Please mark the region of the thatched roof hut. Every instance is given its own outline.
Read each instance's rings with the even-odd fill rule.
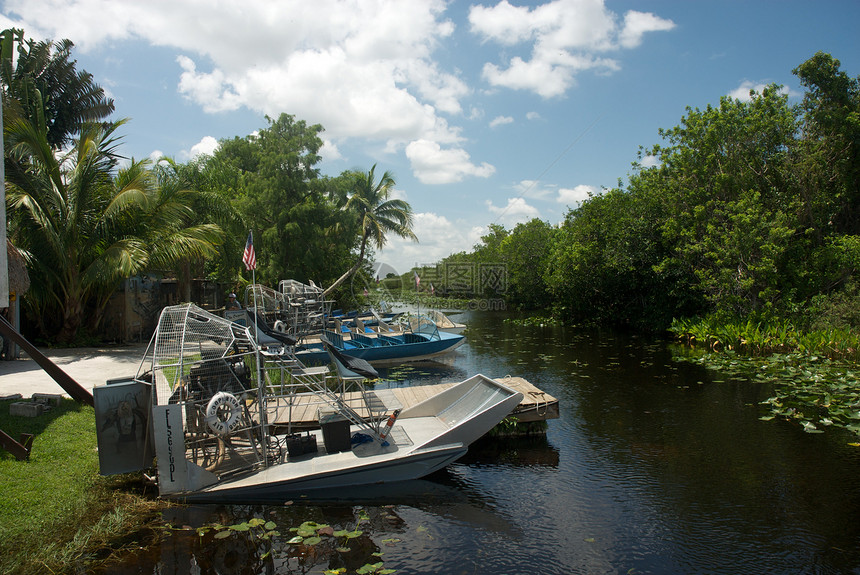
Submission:
[[[24,258],[19,251],[11,242],[7,237],[7,254],[8,270],[9,292],[15,294],[19,297],[29,289],[30,285],[30,279]]]

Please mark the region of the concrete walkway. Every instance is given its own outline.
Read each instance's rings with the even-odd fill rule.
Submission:
[[[39,349],[43,353],[83,387],[90,390],[95,386],[105,384],[107,379],[136,376],[148,343],[97,348]],[[0,397],[16,394],[20,394],[25,398],[30,398],[33,393],[44,393],[68,395],[39,365],[23,353],[21,359],[9,361],[0,361]]]

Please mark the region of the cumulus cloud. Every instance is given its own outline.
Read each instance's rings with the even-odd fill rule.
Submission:
[[[659,157],[652,155],[645,155],[639,163],[641,167],[645,169],[655,167],[660,165]]]
[[[197,1],[155,0],[145,3],[116,2],[112,0],[9,0],[5,12],[20,15],[20,22],[9,23],[26,29],[32,37],[73,38],[79,50],[85,51],[117,41],[138,40],[178,51],[176,91],[208,113],[216,114],[243,109],[275,117],[286,111],[311,123],[321,123],[333,142],[353,138],[384,143],[401,151],[411,142],[428,139],[447,146],[461,142],[460,130],[441,115],[462,115],[461,101],[471,90],[456,72],[444,71],[432,56],[442,41],[452,34],[455,26],[444,14],[447,4],[439,0],[377,0],[357,3],[349,0],[285,1],[281,2],[257,1],[214,3],[202,11]]]
[[[525,222],[540,216],[539,211],[534,207],[528,204],[524,198],[520,197],[508,198],[506,206],[496,206],[489,200],[486,201],[488,211],[495,217],[495,221],[501,223],[507,227],[512,227],[519,223]]]
[[[487,42],[493,42],[509,47],[525,44],[530,47],[531,52],[528,58],[512,54],[503,66],[489,62],[484,65],[483,78],[492,85],[532,91],[546,98],[561,96],[573,85],[577,74],[587,70],[593,70],[599,73],[611,73],[621,68],[614,58],[598,57],[598,53],[624,48],[629,49],[639,45],[645,32],[672,30],[674,23],[649,13],[628,11],[620,25],[618,17],[604,6],[603,0],[556,0],[533,7],[512,5],[506,0],[491,7],[472,6],[469,13],[470,30]]]
[[[728,96],[735,99],[745,102],[749,102],[752,100],[751,91],[761,94],[765,88],[771,84],[764,82],[756,82],[745,80],[736,88],[729,92]],[[780,90],[780,93],[789,94],[789,89],[783,86]]]
[[[563,188],[559,189],[557,199],[558,202],[569,206],[577,206],[587,199],[588,199],[590,195],[594,195],[599,192],[598,188],[588,185],[578,185],[573,188]]]
[[[419,140],[410,143],[406,148],[406,154],[411,163],[413,173],[424,184],[443,184],[459,182],[469,176],[485,178],[490,176],[496,171],[493,166],[485,162],[479,165],[472,162],[469,154],[463,148],[442,148],[437,142],[428,140]]]
[[[544,199],[554,193],[556,186],[549,184],[544,184],[537,180],[522,180],[514,185],[514,190],[518,196],[533,199]]]
[[[419,239],[418,243],[391,235],[385,247],[376,254],[376,262],[392,267],[398,275],[404,273],[414,266],[435,263],[455,252],[470,250],[477,241],[472,228],[460,222],[454,222],[443,216],[429,212],[414,214],[413,230]]]
[[[218,141],[213,136],[205,136],[196,144],[192,147],[188,156],[190,158],[194,158],[201,155],[211,155],[218,149],[219,145]]]
[[[492,120],[489,125],[492,128],[503,125],[510,124],[514,122],[513,118],[509,116],[498,116]]]
[[[619,43],[624,48],[634,48],[640,45],[643,37],[645,33],[657,31],[667,31],[673,29],[675,25],[671,20],[662,19],[651,13],[644,13],[631,10],[625,14],[623,27],[619,34]]]
[[[333,161],[338,160],[343,158],[337,144],[327,139],[323,139],[323,144],[319,152],[324,161]]]

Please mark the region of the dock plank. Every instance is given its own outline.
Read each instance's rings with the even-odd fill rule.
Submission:
[[[512,414],[521,422],[540,421],[559,417],[558,399],[544,392],[523,378],[517,377],[495,378],[500,383],[523,394],[523,399]],[[318,427],[318,411],[321,402],[313,395],[305,395],[297,397],[292,407],[292,418],[290,418],[290,408],[284,401],[276,408],[270,408],[268,414],[269,424],[281,427],[289,425],[296,429],[312,429]],[[391,388],[390,390],[403,408],[410,407],[451,387],[459,382],[433,384]],[[348,392],[343,396],[347,404],[355,408],[361,405],[360,392]],[[364,408],[356,409],[363,418],[369,416]]]

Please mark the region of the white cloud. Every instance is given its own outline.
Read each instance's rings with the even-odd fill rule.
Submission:
[[[758,94],[762,93],[764,89],[770,85],[770,83],[762,82],[755,82],[747,80],[744,80],[737,88],[729,92],[728,96],[735,99],[745,102],[750,102],[752,99],[750,92],[753,91]],[[783,86],[780,90],[780,93],[785,94],[789,94],[789,89]]]
[[[201,155],[211,155],[218,149],[219,145],[218,141],[213,136],[204,136],[201,140],[191,148],[189,156],[191,159]]]
[[[580,184],[572,188],[563,188],[559,189],[557,200],[560,203],[570,206],[577,206],[591,195],[598,194],[599,190],[593,186]]]
[[[627,48],[634,48],[640,45],[644,34],[648,32],[659,31],[667,31],[673,29],[676,25],[670,20],[666,20],[658,17],[651,13],[644,13],[631,10],[626,13],[624,19],[624,25],[619,35],[619,42],[622,47]]]
[[[507,199],[507,204],[503,207],[496,206],[488,199],[486,203],[488,210],[495,218],[496,222],[501,223],[507,227],[512,227],[519,223],[525,222],[540,216],[539,211],[535,208],[527,203],[525,199],[521,197]]]
[[[531,111],[526,114],[526,118],[531,121],[541,119],[541,117],[539,113],[534,111]]]
[[[24,27],[32,37],[71,38],[83,52],[117,41],[140,41],[177,50],[177,92],[210,114],[246,109],[275,118],[285,111],[311,123],[322,123],[333,142],[355,137],[385,144],[400,151],[411,142],[431,140],[447,146],[461,143],[460,130],[440,114],[462,115],[461,101],[471,90],[457,74],[441,69],[432,56],[442,41],[453,33],[454,24],[444,16],[446,4],[443,0],[370,0],[362,3],[349,0],[318,0],[312,4],[301,0],[221,2],[203,6],[197,1],[158,0],[139,3],[110,0],[8,0],[4,12],[21,16],[16,26]]]
[[[424,184],[443,184],[459,182],[469,176],[486,178],[492,175],[496,170],[493,166],[485,162],[479,166],[471,162],[469,154],[463,148],[451,148],[443,149],[437,142],[428,140],[419,140],[410,143],[406,148],[406,154],[410,161],[414,174]]]
[[[546,98],[561,96],[574,84],[576,75],[582,71],[594,70],[600,73],[610,73],[620,69],[618,62],[611,58],[597,57],[596,53],[638,46],[645,32],[667,30],[674,28],[674,23],[651,14],[631,11],[623,18],[623,27],[619,28],[617,15],[605,7],[603,0],[555,0],[532,8],[511,6],[506,0],[491,7],[472,6],[468,15],[472,31],[487,41],[492,41],[508,47],[527,43],[531,48],[530,58],[526,59],[519,55],[505,55],[507,62],[502,66],[489,62],[484,65],[483,78],[492,85],[532,91]]]
[[[416,265],[433,264],[455,252],[471,250],[477,239],[474,232],[477,228],[471,228],[460,222],[453,222],[443,216],[429,212],[414,214],[413,230],[419,239],[418,243],[393,236],[389,237],[386,246],[376,254],[375,262],[389,265],[399,274],[404,273]]]
[[[343,158],[338,147],[335,143],[330,140],[324,139],[323,144],[319,151],[320,156],[322,157],[324,161],[333,161],[338,160]]]
[[[639,163],[641,167],[645,169],[655,167],[660,165],[660,161],[658,156],[651,155],[647,155],[641,158],[643,159]]]
[[[492,120],[489,125],[492,128],[502,125],[510,124],[514,122],[513,118],[509,116],[498,116]]]
[[[554,193],[555,186],[547,184],[543,184],[538,180],[523,180],[514,185],[514,189],[518,196],[534,199],[543,199]]]

